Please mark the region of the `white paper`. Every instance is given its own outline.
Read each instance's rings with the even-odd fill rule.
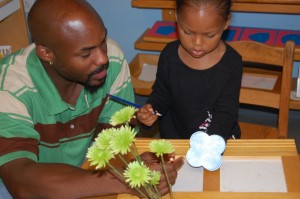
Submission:
[[[276,82],[277,81],[277,77],[273,76],[268,77],[264,76],[260,76],[248,75],[244,74],[242,78],[242,87],[254,88],[263,89],[271,90],[273,89]]]
[[[220,169],[220,191],[223,192],[287,192],[287,190],[283,168],[282,162],[280,158],[272,159],[258,159],[245,159],[241,160],[235,159],[225,159]]]
[[[173,192],[202,192],[203,190],[203,167],[195,168],[191,167],[185,160],[183,167],[179,170],[176,182],[172,187]]]
[[[139,79],[145,81],[154,81],[156,78],[157,67],[156,65],[152,65],[150,64],[144,63],[142,67],[142,71],[138,78]]]

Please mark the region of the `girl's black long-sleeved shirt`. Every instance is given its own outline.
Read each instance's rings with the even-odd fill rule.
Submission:
[[[177,40],[168,44],[161,53],[159,60],[156,80],[153,86],[153,91],[147,100],[157,111],[164,115],[159,120],[159,129],[161,138],[176,139],[188,139],[195,132],[200,130],[208,133],[221,135],[226,140],[232,137],[240,138],[240,129],[238,123],[239,96],[242,76],[242,58],[233,48],[226,44],[226,50],[223,56],[217,64],[205,70],[199,70],[193,69],[184,64],[181,60],[178,53],[178,49],[181,41]]]

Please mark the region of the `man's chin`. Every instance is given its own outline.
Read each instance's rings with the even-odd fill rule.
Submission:
[[[106,80],[102,81],[97,85],[95,85],[85,84],[84,86],[87,91],[91,93],[93,93],[97,91],[98,89],[102,87],[105,81]]]

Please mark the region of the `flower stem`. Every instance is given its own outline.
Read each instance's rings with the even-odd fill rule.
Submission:
[[[124,159],[122,155],[118,154],[118,156],[122,161],[125,165],[128,165],[127,161]]]
[[[154,185],[153,188],[159,197],[160,199],[161,197],[159,190],[158,191],[157,186]]]
[[[146,184],[144,187],[148,195],[151,199],[153,198],[152,195],[151,187],[150,189]]]
[[[134,141],[133,144],[134,150],[131,149],[133,148],[130,149],[132,154],[136,160],[140,163],[141,163],[141,160],[139,155],[137,151],[139,150],[137,148]]]
[[[148,185],[146,185],[144,186],[147,192],[149,197],[152,199],[161,199],[161,196],[156,187],[157,186]]]
[[[116,174],[123,179],[124,179],[122,174],[111,164],[109,162],[107,163]]]
[[[172,188],[171,184],[169,180],[168,174],[166,170],[166,168],[164,162],[163,156],[161,156],[161,160],[163,168],[167,181],[169,188],[171,199],[174,199]]]

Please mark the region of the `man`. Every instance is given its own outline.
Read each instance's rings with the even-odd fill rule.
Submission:
[[[128,100],[133,101],[134,97],[127,63],[122,52],[114,42],[107,38],[107,32],[101,18],[93,8],[84,0],[37,0],[29,12],[28,19],[29,30],[34,41],[32,45],[0,60],[0,176],[13,198],[76,198],[123,193],[136,193],[111,173],[107,172],[97,172],[80,169],[88,148],[91,143],[95,133],[108,126],[108,122],[111,115],[122,107],[121,105],[107,99],[106,94],[109,93]],[[175,182],[178,167],[182,165],[182,159],[178,159],[172,164],[168,164],[169,175],[171,182]],[[161,193],[165,195],[168,191],[166,179],[163,174],[158,187]],[[146,153],[141,157],[150,164],[151,169],[159,166],[150,160],[150,155]]]

